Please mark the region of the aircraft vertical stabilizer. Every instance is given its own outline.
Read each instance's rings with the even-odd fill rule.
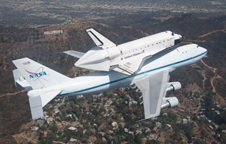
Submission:
[[[20,73],[27,81],[33,89],[35,89],[47,87],[62,83],[70,80],[71,79],[51,69],[36,62],[28,58],[23,58],[21,59],[13,60],[14,65],[16,66]]]

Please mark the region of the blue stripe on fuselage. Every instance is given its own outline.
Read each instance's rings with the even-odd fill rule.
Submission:
[[[170,66],[184,62],[198,57],[207,53],[207,51],[194,57],[189,58],[181,61],[170,64],[156,68],[143,72],[139,73],[135,75],[133,75],[126,77],[116,80],[112,81],[102,84],[88,88],[81,90],[69,93],[58,95],[59,96],[67,95],[71,94],[75,94],[77,93],[86,91],[100,87],[110,84],[117,82],[133,77],[147,73],[149,73],[149,72],[157,70]]]

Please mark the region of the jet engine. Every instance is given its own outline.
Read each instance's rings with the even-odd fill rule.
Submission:
[[[167,93],[169,91],[175,91],[181,89],[181,85],[180,82],[169,82],[171,83],[167,83],[167,87],[166,89]]]
[[[177,98],[175,97],[169,97],[167,98],[163,98],[163,102],[162,103],[164,104],[161,105],[161,109],[168,108],[172,108],[178,106],[179,102]]]

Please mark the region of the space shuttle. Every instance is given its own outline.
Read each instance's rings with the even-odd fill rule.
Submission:
[[[102,35],[92,28],[86,30],[89,35],[96,45],[96,47],[92,48],[88,52],[84,53],[71,50],[63,52],[67,54],[79,58],[79,59],[75,64],[75,66],[82,68],[94,70],[99,71],[114,71],[128,75],[132,75],[138,72],[143,65],[146,60],[155,55],[178,44],[183,41],[184,37],[178,34],[174,33],[170,31],[166,31],[162,32],[142,38],[125,43],[117,45]]]

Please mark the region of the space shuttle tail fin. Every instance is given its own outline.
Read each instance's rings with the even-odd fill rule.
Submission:
[[[71,79],[49,68],[34,61],[28,58],[22,58],[20,59],[14,60],[12,61],[17,68],[16,74],[17,73],[19,73],[19,77],[22,77],[17,79],[18,75],[13,76],[15,77],[19,84],[19,80],[24,79],[27,81],[32,88],[32,89],[36,89],[48,87],[62,83],[70,80]]]

